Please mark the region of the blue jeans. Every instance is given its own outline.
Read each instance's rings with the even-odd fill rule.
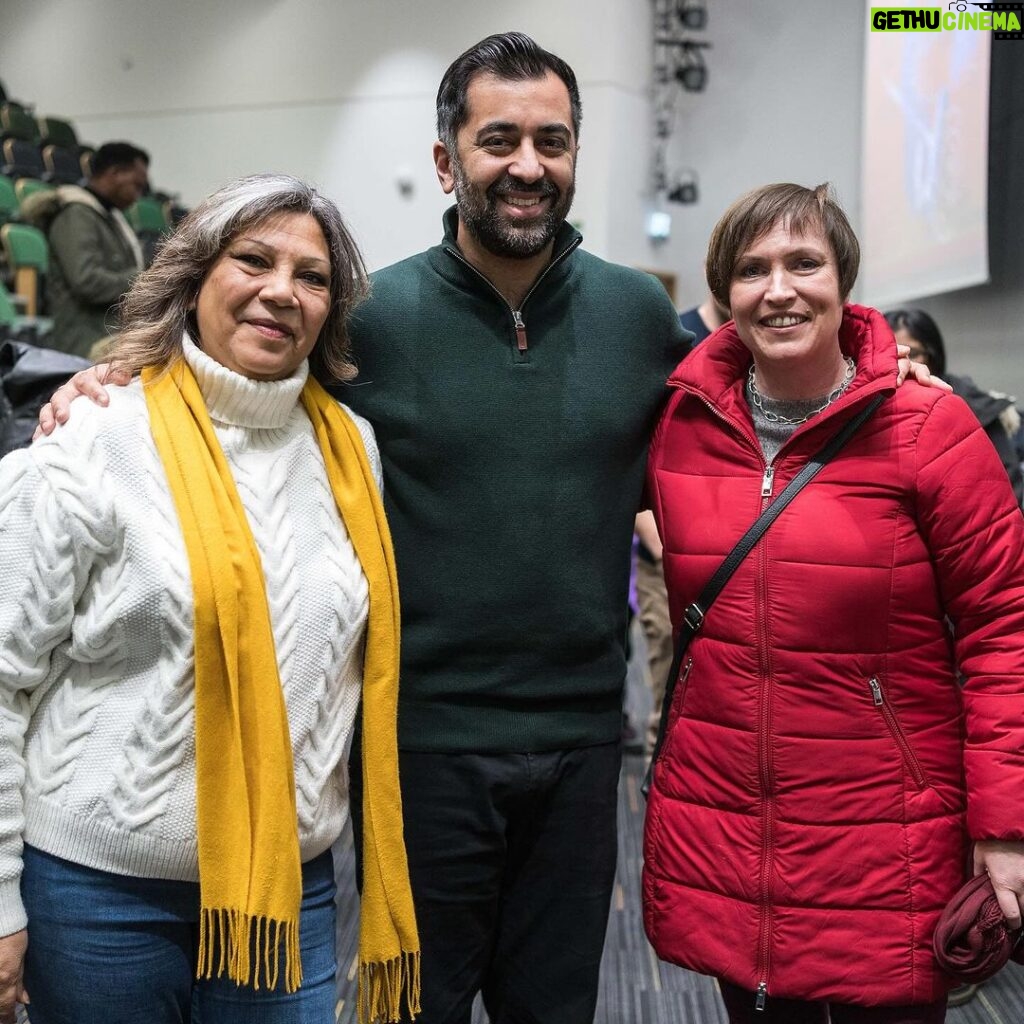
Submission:
[[[226,979],[195,980],[198,933],[199,885],[193,883],[129,877],[86,868],[26,846],[21,890],[29,921],[25,974],[32,1024],[268,1024],[333,1024],[335,999],[335,883],[330,850],[303,866],[303,898],[300,915],[300,944],[304,981],[299,991],[288,995],[281,984],[274,992],[241,987]]]

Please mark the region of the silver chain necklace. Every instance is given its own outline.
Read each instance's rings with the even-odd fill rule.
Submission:
[[[824,410],[838,399],[848,388],[854,376],[856,367],[855,361],[850,357],[845,357],[845,363],[846,367],[843,381],[827,395],[824,401],[821,405],[798,418],[788,417],[774,412],[766,408],[762,401],[762,397],[755,383],[755,368],[752,362],[749,368],[748,375],[748,386],[752,402],[768,422],[798,426]]]

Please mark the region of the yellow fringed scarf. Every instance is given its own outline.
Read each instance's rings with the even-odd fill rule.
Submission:
[[[237,983],[269,988],[276,986],[283,950],[285,987],[292,992],[302,984],[297,925],[302,890],[291,744],[260,560],[230,469],[218,442],[197,383],[187,364],[181,359],[166,372],[144,369],[142,376],[154,439],[168,478],[189,557],[194,597],[197,818],[201,906],[198,978],[226,975]],[[403,838],[396,735],[399,646],[399,604],[390,535],[359,431],[350,418],[311,377],[300,395],[323,455],[331,490],[369,585],[369,610],[362,691],[364,823],[359,980],[359,1021],[398,1021],[403,998],[410,1015],[418,1014],[420,955]]]

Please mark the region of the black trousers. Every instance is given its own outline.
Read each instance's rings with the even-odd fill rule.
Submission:
[[[756,994],[719,979],[719,985],[731,1024],[941,1024],[945,1020],[946,998],[931,1004],[878,1007],[860,1007],[852,1005],[768,998],[763,1012],[755,1009]]]
[[[621,759],[619,742],[587,748],[534,754],[459,754],[400,751],[400,772],[407,853],[422,950],[422,1013],[416,1024],[469,1024],[474,996],[481,991],[491,1024],[592,1024],[596,1004],[599,970],[615,873],[617,788]],[[362,822],[357,751],[353,750],[352,807],[357,852]]]

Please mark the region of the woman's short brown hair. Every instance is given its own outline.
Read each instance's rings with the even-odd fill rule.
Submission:
[[[812,189],[792,183],[778,183],[760,187],[743,195],[730,206],[714,228],[709,241],[705,269],[707,282],[712,293],[719,302],[728,307],[730,286],[734,270],[741,256],[751,245],[781,223],[789,230],[800,233],[810,228],[820,229],[829,242],[836,261],[841,302],[846,302],[857,278],[860,256],[859,243],[842,209],[833,197],[829,183],[821,184]]]

